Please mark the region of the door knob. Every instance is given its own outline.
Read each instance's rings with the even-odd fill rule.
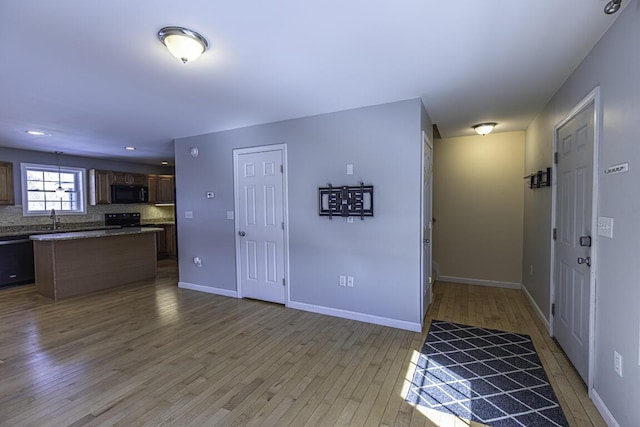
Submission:
[[[243,237],[247,234],[243,231],[239,231],[238,233],[240,237]]]
[[[584,257],[579,257],[577,260],[578,264],[585,264],[590,267],[591,265],[591,259],[590,257],[582,258]]]

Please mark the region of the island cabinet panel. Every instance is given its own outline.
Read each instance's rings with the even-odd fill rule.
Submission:
[[[13,172],[13,164],[10,162],[0,162],[0,205],[14,205],[14,195]]]
[[[111,204],[111,194],[112,172],[103,170],[89,169],[89,204],[93,206],[107,204]]]
[[[105,289],[140,280],[154,278],[157,272],[156,247],[156,239],[155,232],[147,233],[91,238],[34,241],[36,286],[39,293],[50,298],[58,299]]]

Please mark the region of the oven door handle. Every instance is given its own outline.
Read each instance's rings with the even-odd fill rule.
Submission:
[[[5,245],[17,244],[22,243],[30,242],[30,239],[21,239],[19,240],[14,240],[0,241],[0,246]]]

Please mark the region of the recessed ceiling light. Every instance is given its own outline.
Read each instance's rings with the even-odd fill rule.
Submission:
[[[46,132],[34,130],[29,130],[25,132],[27,133],[27,134],[35,136],[51,136],[51,134],[46,133]]]
[[[167,165],[170,163],[166,161],[162,161],[161,164],[163,165]]]
[[[131,146],[130,146],[123,147],[127,150],[131,150],[130,151],[136,150],[136,148]]]

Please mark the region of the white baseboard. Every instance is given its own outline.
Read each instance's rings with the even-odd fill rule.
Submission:
[[[437,281],[444,282],[448,282],[465,284],[496,287],[515,289],[521,289],[523,284],[511,282],[505,282],[488,280],[456,277],[443,275],[437,277]]]
[[[192,290],[197,291],[229,297],[238,298],[238,292],[226,289],[219,288],[200,285],[183,282],[178,282],[178,287],[184,289]]]
[[[610,427],[620,427],[620,425],[613,416],[601,398],[595,390],[596,389],[590,389],[589,396],[591,399],[606,423]]]
[[[534,309],[539,318],[543,323],[545,326],[547,331],[550,331],[550,325],[549,321],[544,315],[544,314],[539,307],[526,288],[523,284],[522,289],[526,297],[530,304]]]
[[[421,324],[383,317],[333,308],[291,301],[290,301],[287,307],[315,313],[370,323],[385,326],[416,332],[421,332],[422,330]]]

